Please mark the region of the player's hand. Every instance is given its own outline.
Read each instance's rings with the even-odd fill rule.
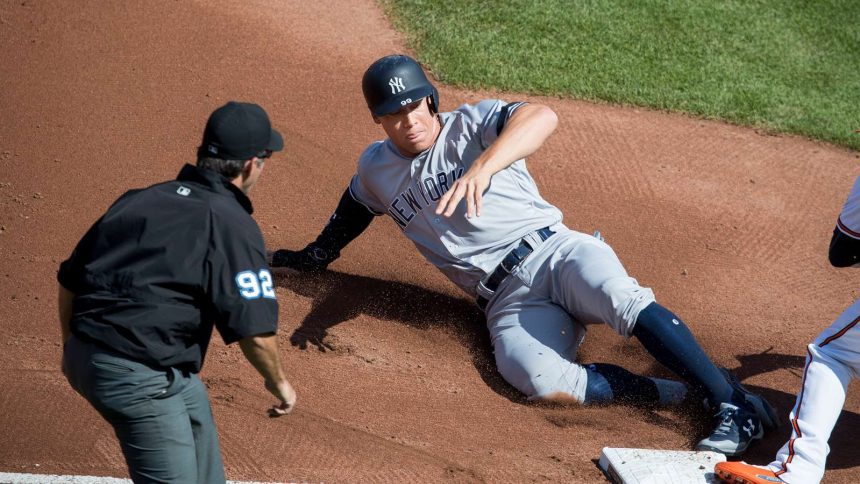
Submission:
[[[265,386],[273,395],[281,401],[281,403],[270,408],[268,412],[269,416],[274,418],[285,415],[291,412],[295,405],[297,397],[294,389],[286,379],[279,382],[266,381]]]
[[[330,262],[334,260],[337,256],[333,257],[324,250],[310,243],[308,246],[299,251],[295,251],[283,249],[277,250],[269,254],[269,264],[272,268],[283,267],[289,268],[301,272],[320,272],[326,269]]]
[[[480,216],[482,205],[482,195],[489,185],[491,175],[485,174],[474,166],[452,185],[452,186],[442,197],[439,202],[435,213],[438,215],[442,214],[446,217],[450,217],[454,212],[460,201],[465,198],[467,206],[466,217]]]

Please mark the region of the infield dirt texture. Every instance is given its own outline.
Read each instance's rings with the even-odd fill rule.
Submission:
[[[270,161],[252,197],[268,247],[300,248],[319,233],[352,174],[360,149],[383,133],[371,120],[361,96],[360,75],[374,59],[405,48],[373,1],[14,1],[0,3],[0,332],[0,471],[126,476],[124,462],[110,427],[68,386],[60,373],[55,270],[89,226],[121,192],[172,178],[194,155],[205,119],[214,108],[233,98],[264,105],[286,140],[286,150]],[[238,349],[214,339],[202,376],[208,385],[229,479],[266,481],[387,482],[414,481],[536,481],[599,482],[603,478],[595,463],[603,446],[688,449],[711,423],[706,416],[624,408],[547,408],[524,403],[497,375],[480,313],[471,302],[421,258],[390,220],[379,218],[324,275],[309,277],[278,273],[282,356],[300,398],[290,417],[270,420],[264,410],[274,402]],[[560,115],[560,129],[528,164],[545,198],[559,206],[569,226],[588,233],[600,229],[632,274],[686,321],[715,361],[736,371],[742,381],[771,400],[785,423],[798,389],[806,344],[857,297],[858,272],[831,269],[825,258],[832,228],[860,164],[856,152],[795,137],[762,135],[752,130],[670,114],[510,93],[466,92],[440,86],[442,109],[488,97],[546,103]],[[860,482],[860,395],[855,385],[833,437],[826,482]],[[612,362],[640,372],[665,375],[636,341],[624,341],[604,326],[590,326],[580,360]],[[766,463],[789,435],[787,424],[747,453],[747,461]]]

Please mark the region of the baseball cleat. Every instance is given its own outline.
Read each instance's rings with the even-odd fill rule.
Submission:
[[[714,472],[722,482],[732,484],[759,484],[784,483],[777,475],[767,467],[751,465],[744,462],[732,462],[727,461],[717,463],[715,467]]]
[[[730,457],[739,455],[746,451],[750,444],[755,440],[761,439],[764,434],[764,428],[759,418],[750,410],[727,403],[722,403],[717,414],[718,423],[716,428],[710,436],[700,441],[696,446],[696,450],[718,452]]]
[[[740,383],[736,376],[724,368],[720,368],[721,371],[735,390],[743,395],[745,402],[753,409],[763,425],[769,429],[775,429],[779,427],[780,422],[772,406],[761,396],[750,391]]]

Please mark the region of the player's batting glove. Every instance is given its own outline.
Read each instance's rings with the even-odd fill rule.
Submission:
[[[338,257],[332,257],[328,252],[321,248],[310,243],[308,246],[299,251],[294,251],[282,249],[276,251],[272,254],[271,267],[284,267],[293,269],[302,272],[320,272],[326,269],[329,264]]]

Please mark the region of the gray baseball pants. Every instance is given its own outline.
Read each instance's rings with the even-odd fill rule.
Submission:
[[[557,233],[545,241],[530,233],[524,238],[535,251],[501,283],[485,311],[499,373],[532,401],[560,396],[584,403],[587,383],[587,371],[575,361],[577,350],[585,335],[585,323],[602,322],[607,324],[623,337],[629,337],[639,312],[655,300],[653,292],[629,276],[611,247],[595,237],[568,229],[561,223],[551,227]]]
[[[71,386],[88,401],[113,427],[125,457],[133,482],[182,483],[224,483],[225,479],[217,433],[204,384],[196,374],[182,372],[176,369],[158,370],[128,359],[72,336],[64,347],[63,370]]]

